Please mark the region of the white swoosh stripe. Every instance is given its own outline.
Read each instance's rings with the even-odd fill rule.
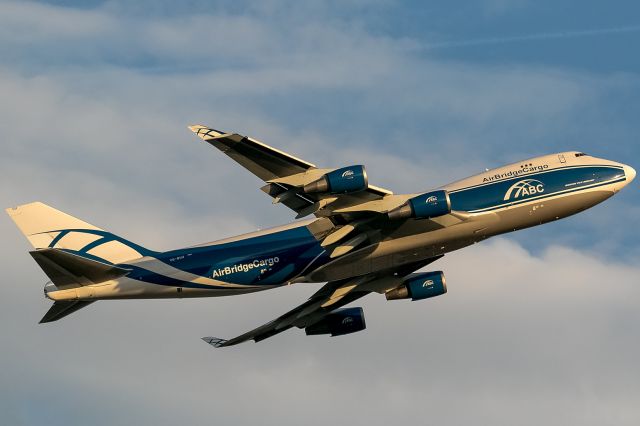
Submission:
[[[252,285],[236,284],[220,281],[190,273],[171,266],[154,258],[146,257],[144,262],[135,263],[134,265],[160,275],[179,280],[204,285],[231,288],[240,288],[244,289],[249,288],[264,288],[269,286],[263,285]]]

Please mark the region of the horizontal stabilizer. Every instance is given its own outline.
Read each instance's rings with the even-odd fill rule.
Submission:
[[[87,306],[94,301],[61,301],[59,302],[55,302],[40,321],[39,323],[46,323],[56,321],[82,308]]]
[[[60,289],[74,288],[79,286],[95,284],[114,279],[126,275],[130,270],[122,268],[73,254],[57,249],[42,249],[29,252],[39,265],[54,284]]]

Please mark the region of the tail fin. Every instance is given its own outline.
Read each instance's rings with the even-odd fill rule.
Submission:
[[[104,230],[53,208],[41,202],[34,202],[5,210],[37,251],[43,249],[62,249],[68,253],[110,264],[116,264],[153,254],[153,252]]]
[[[149,255],[155,255],[153,252],[104,230],[39,202],[35,202],[6,210],[9,215],[34,248],[30,253],[34,259],[52,281],[54,286],[45,285],[45,293],[50,299],[56,290],[64,290],[99,283],[125,275],[130,270],[115,265]],[[54,303],[39,323],[56,321],[92,303],[92,300],[57,300]]]

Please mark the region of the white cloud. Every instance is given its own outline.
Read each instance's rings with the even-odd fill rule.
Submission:
[[[635,424],[640,418],[635,405],[639,392],[634,366],[639,350],[635,335],[638,267],[607,262],[565,247],[552,247],[536,258],[509,240],[497,239],[448,257],[436,266],[447,271],[450,294],[425,302],[387,302],[379,295],[363,299],[370,329],[344,338],[305,337],[298,329],[259,343],[215,351],[197,339],[200,334],[241,332],[304,299],[313,289],[300,285],[255,295],[209,300],[100,302],[56,324],[36,327],[35,320],[46,305],[34,301],[39,274],[28,259],[5,247],[4,253],[13,257],[16,267],[8,278],[33,282],[9,287],[6,295],[17,302],[2,309],[2,323],[12,322],[14,331],[6,335],[3,363],[20,367],[3,373],[3,383],[22,382],[5,397],[6,412],[20,418],[21,412],[9,404],[16,399],[31,401],[32,389],[54,396],[59,389],[83,388],[84,394],[101,401],[102,419],[94,419],[95,424],[123,424],[129,421],[170,424],[181,418],[192,424],[205,424],[213,416],[221,422],[280,424],[317,424],[354,415],[370,424],[386,424],[389,417],[403,423],[424,420],[423,407],[428,408],[430,420],[443,424],[476,422],[505,424],[527,412],[520,424],[600,424],[613,417],[617,424]],[[80,395],[80,400],[56,398],[39,402],[39,410],[82,423],[94,413],[96,407],[71,413],[73,407],[91,403]],[[246,306],[256,311],[247,316]]]
[[[513,66],[475,66],[415,56],[414,42],[373,35],[362,26],[349,27],[338,18],[288,22],[286,27],[261,18],[262,9],[241,15],[225,12],[142,19],[126,18],[116,3],[88,12],[12,1],[0,16],[5,56],[0,73],[0,133],[2,137],[0,196],[6,206],[39,199],[152,248],[170,248],[286,222],[292,215],[257,190],[260,182],[184,128],[195,121],[245,133],[320,165],[366,164],[373,182],[397,191],[417,191],[556,146],[556,131],[577,125],[575,117],[586,113],[600,131],[608,126],[598,119],[599,103],[614,91],[638,86],[635,76],[595,76],[577,72]],[[6,263],[0,318],[2,342],[0,382],[0,412],[15,424],[61,423],[130,424],[220,423],[315,424],[355,417],[369,424],[423,422],[425,418],[443,424],[493,423],[550,424],[636,424],[640,418],[636,405],[640,391],[635,366],[640,351],[635,336],[638,267],[613,261],[601,244],[589,252],[564,246],[544,247],[535,256],[514,242],[500,238],[450,255],[434,266],[447,272],[450,293],[425,302],[388,302],[372,295],[364,300],[369,330],[344,338],[307,338],[296,329],[264,342],[215,352],[197,338],[216,332],[228,337],[265,322],[304,300],[318,285],[299,285],[258,294],[211,300],[99,302],[53,325],[35,325],[48,306],[41,293],[45,278],[26,253],[27,244],[6,217],[0,224],[5,243],[0,248]],[[609,206],[581,217],[591,233],[603,229],[614,235]],[[266,5],[276,17],[286,2]],[[624,211],[636,209],[630,201]]]

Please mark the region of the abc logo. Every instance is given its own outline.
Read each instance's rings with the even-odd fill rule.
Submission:
[[[527,196],[530,196],[542,193],[544,192],[544,185],[541,181],[533,179],[526,179],[517,182],[510,187],[507,191],[504,197],[504,200],[515,199]]]

